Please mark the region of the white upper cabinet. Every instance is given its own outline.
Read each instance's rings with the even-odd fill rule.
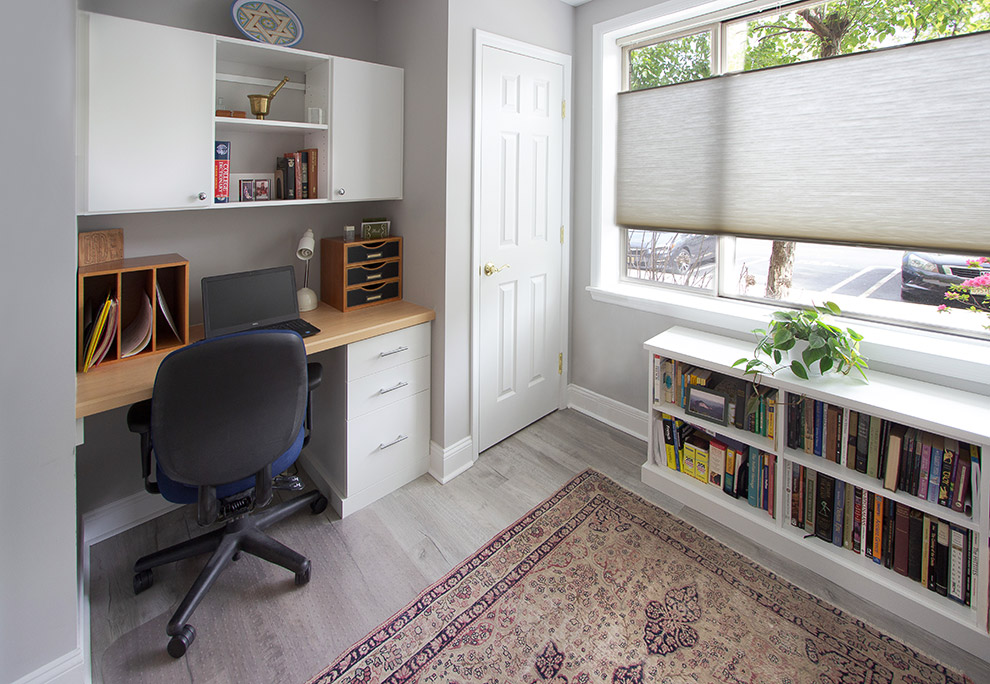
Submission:
[[[78,213],[95,214],[199,208],[235,208],[402,198],[402,165],[403,70],[315,53],[90,13],[79,14]],[[276,159],[301,150],[308,153],[306,198],[277,199],[274,181]],[[218,140],[229,143],[230,199],[225,203],[214,200],[214,149]],[[271,180],[269,201],[240,201],[239,180]],[[286,76],[288,80],[271,100],[269,116],[262,120],[251,115],[248,95],[271,93]],[[218,109],[246,112],[246,117],[215,116]]]
[[[194,207],[212,205],[213,175],[213,69],[214,37],[205,34],[90,13],[80,20],[88,23],[88,36],[80,51],[85,64],[84,102],[79,114],[87,117],[87,126],[82,127],[85,183],[80,193],[81,210],[89,213]]]
[[[332,67],[332,168],[331,177],[333,201],[353,201],[375,199],[402,199],[403,93],[403,69],[334,57]]]

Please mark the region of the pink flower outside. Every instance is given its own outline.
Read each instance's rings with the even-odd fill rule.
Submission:
[[[975,278],[969,279],[959,284],[959,287],[964,288],[986,287],[990,285],[990,274],[984,274]]]

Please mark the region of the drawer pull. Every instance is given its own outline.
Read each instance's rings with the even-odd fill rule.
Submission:
[[[382,442],[379,446],[379,450],[383,450],[395,445],[409,438],[405,435],[400,435],[394,440],[386,444]]]
[[[401,381],[392,387],[385,389],[386,388],[380,389],[379,394],[383,395],[402,388],[408,386],[408,382]]]
[[[369,302],[378,300],[382,298],[381,294],[377,295],[367,297],[365,301]]]
[[[409,350],[407,346],[400,346],[390,351],[382,352],[380,353],[380,357],[385,357]]]
[[[366,255],[366,258],[369,259],[381,258],[383,253],[379,252],[378,253],[370,254]]]
[[[374,280],[382,278],[383,274],[379,273],[375,274],[367,275],[365,279],[368,281]]]

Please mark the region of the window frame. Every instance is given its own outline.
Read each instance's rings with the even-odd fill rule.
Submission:
[[[772,303],[733,299],[723,295],[722,274],[715,278],[714,292],[655,286],[641,280],[623,279],[625,241],[615,220],[615,165],[617,108],[616,95],[624,89],[621,40],[684,31],[733,18],[740,19],[778,6],[765,1],[739,3],[733,0],[670,0],[665,3],[595,23],[592,27],[591,171],[589,284],[585,288],[593,301],[661,316],[662,327],[681,321],[693,326],[711,329],[743,339],[752,338],[752,329],[765,326],[774,307]],[[898,373],[951,385],[980,394],[990,394],[990,363],[986,341],[945,332],[904,328],[875,321],[848,321],[867,337],[863,347],[874,368],[896,368]],[[724,259],[729,248],[719,238],[716,259]]]

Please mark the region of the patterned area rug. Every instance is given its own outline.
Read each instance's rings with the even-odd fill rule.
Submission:
[[[429,682],[457,684],[629,684],[643,682],[805,683],[851,684],[965,682],[970,680],[786,582],[590,469],[499,535],[342,656],[311,682],[321,684],[340,683]]]

